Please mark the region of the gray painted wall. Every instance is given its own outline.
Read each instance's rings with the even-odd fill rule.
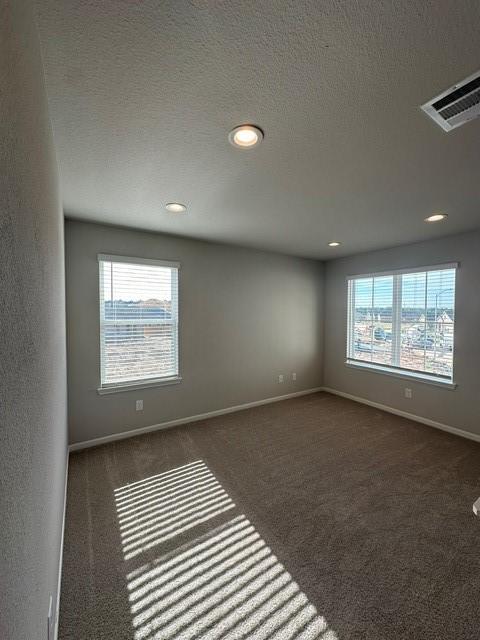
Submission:
[[[36,29],[30,6],[22,0],[2,1],[0,12],[0,287],[1,293],[0,324],[0,637],[4,640],[44,640],[47,636],[47,618],[50,593],[56,598],[66,459],[66,381],[63,234],[63,217],[58,194],[56,161],[43,81],[43,72]]]
[[[74,443],[127,430],[320,386],[322,381],[322,355],[323,315],[322,264],[315,261],[224,245],[73,221],[66,222],[67,313],[70,441]],[[99,396],[96,391],[99,384],[99,338],[98,253],[173,260],[181,262],[179,282],[180,336],[180,372],[184,381],[176,385]],[[144,399],[144,412],[135,412],[135,399]],[[283,373],[287,378],[283,384],[276,383],[276,376]],[[292,372],[297,372],[297,382],[292,381]]]
[[[480,433],[480,231],[341,259],[327,263],[325,275],[325,339],[324,382],[325,386],[475,433]],[[403,380],[385,375],[352,369],[345,366],[347,304],[347,290],[346,277],[350,275],[408,267],[418,267],[457,261],[461,263],[457,273],[455,350],[454,359],[454,379],[459,385],[454,391],[423,383]],[[412,400],[404,398],[404,387],[412,388],[413,394]]]

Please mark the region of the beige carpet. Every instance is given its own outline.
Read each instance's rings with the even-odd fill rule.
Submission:
[[[79,452],[71,455],[60,620],[61,640],[151,640],[235,638],[325,640],[474,640],[480,637],[480,523],[470,508],[480,493],[480,445],[322,392]]]

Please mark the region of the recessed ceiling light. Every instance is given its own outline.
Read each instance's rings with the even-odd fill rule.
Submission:
[[[337,241],[332,241],[328,243],[328,246],[333,247],[337,247],[341,245],[341,243]]]
[[[437,213],[438,214],[433,214],[424,219],[426,223],[427,222],[438,222],[447,218],[447,214]]]
[[[229,134],[228,138],[231,144],[237,148],[248,149],[257,146],[263,139],[264,135],[261,129],[252,125],[242,125],[233,129]]]
[[[186,211],[186,207],[184,204],[173,202],[165,204],[165,207],[167,211],[175,213],[181,213]]]

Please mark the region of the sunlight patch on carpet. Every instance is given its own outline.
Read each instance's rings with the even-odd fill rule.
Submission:
[[[259,640],[338,640],[337,636],[306,596],[245,515],[239,515],[186,544],[129,572],[127,579],[134,640],[239,640],[244,638]],[[203,461],[197,461],[116,489],[115,495],[121,539],[126,561],[236,506]]]

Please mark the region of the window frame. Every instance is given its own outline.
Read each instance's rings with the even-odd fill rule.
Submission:
[[[180,383],[182,379],[180,372],[180,301],[179,297],[181,264],[177,261],[165,260],[106,254],[97,254],[98,268],[98,284],[99,336],[99,350],[100,365],[99,370],[100,378],[97,390],[99,395],[121,392],[138,389],[163,386]],[[105,360],[104,327],[109,323],[104,321],[102,310],[102,266],[103,262],[114,262],[126,264],[159,266],[177,270],[176,291],[176,322],[171,325],[176,327],[174,344],[176,367],[176,374],[172,375],[109,383],[104,383],[104,374]],[[163,322],[158,324],[171,324]]]
[[[345,365],[352,368],[414,381],[436,385],[450,389],[457,389],[457,384],[454,380],[456,316],[456,294],[458,262],[450,262],[441,264],[350,275],[346,276],[347,294],[346,360]],[[402,300],[402,276],[417,273],[425,273],[444,270],[455,269],[454,300],[454,315],[452,345],[452,371],[451,376],[444,376],[422,370],[409,369],[395,364],[385,364],[366,361],[352,357],[352,351],[355,340],[354,334],[355,330],[355,305],[354,284],[356,280],[371,278],[389,277],[393,275],[392,296],[392,362],[400,363],[401,347],[401,323],[402,305],[397,302]]]

